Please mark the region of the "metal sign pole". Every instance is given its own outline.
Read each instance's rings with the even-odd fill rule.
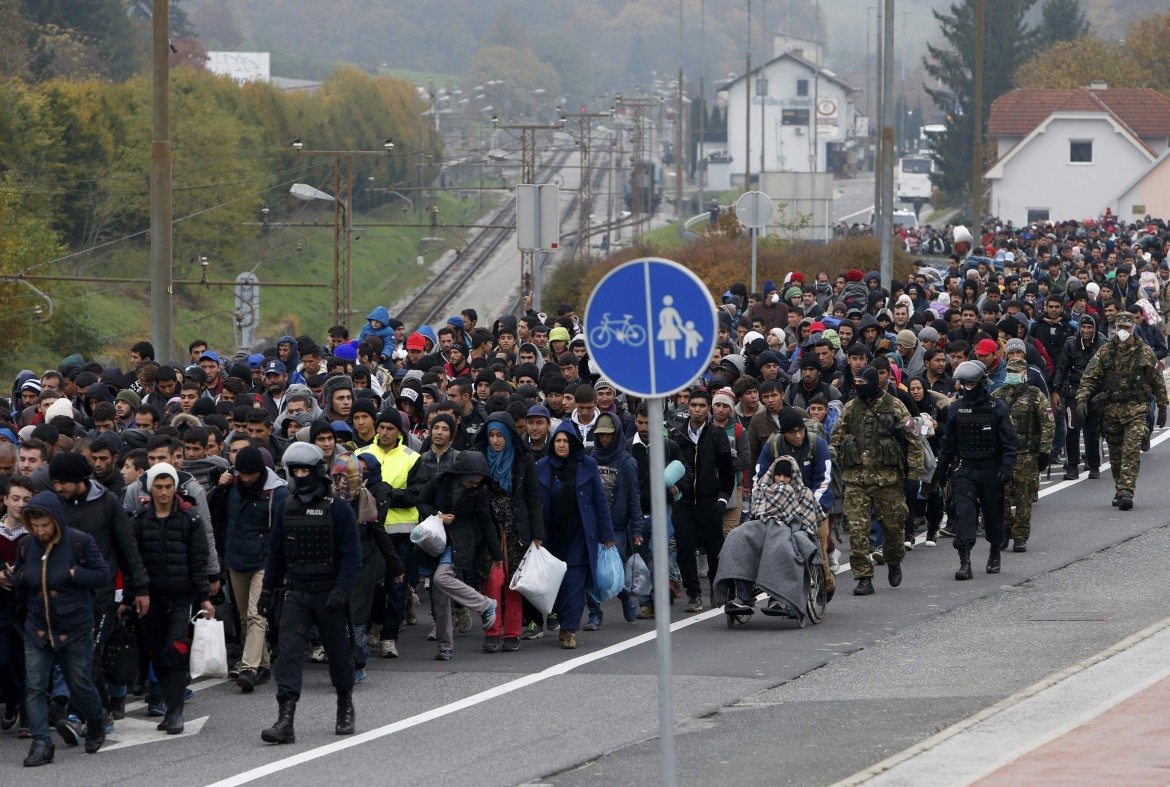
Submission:
[[[665,470],[665,452],[662,431],[665,422],[663,398],[651,397],[647,401],[651,432],[649,441],[653,566],[653,589],[655,606],[659,725],[660,733],[660,780],[664,787],[675,786],[675,760],[670,611],[669,569],[667,523],[667,500],[664,476]]]
[[[750,227],[749,230],[752,240],[752,255],[751,270],[752,292],[758,292],[757,283],[757,259],[758,229],[755,227]]]

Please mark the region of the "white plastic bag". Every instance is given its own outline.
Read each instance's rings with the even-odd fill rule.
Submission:
[[[445,527],[439,515],[431,515],[413,528],[410,536],[410,540],[428,554],[435,557],[442,555],[446,548],[447,537]]]
[[[228,664],[223,622],[217,619],[210,620],[203,617],[204,612],[200,611],[192,620],[194,626],[189,663],[189,671],[192,679],[203,677],[227,678],[228,674]]]
[[[563,579],[567,571],[567,564],[554,556],[546,549],[531,544],[513,575],[509,587],[523,596],[545,616],[552,612]]]
[[[625,564],[625,590],[637,596],[644,596],[649,595],[652,589],[652,582],[651,573],[647,565],[639,553],[634,552]]]

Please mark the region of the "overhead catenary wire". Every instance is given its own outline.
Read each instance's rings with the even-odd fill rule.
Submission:
[[[148,234],[151,229],[147,228],[122,237],[108,241],[58,257],[43,261],[25,268],[21,273],[27,273],[48,265],[61,262],[78,257]],[[257,191],[242,195],[225,201],[196,212],[174,219],[172,225],[188,220],[246,199],[258,196],[272,190],[286,186],[297,181],[299,177],[294,177]],[[312,169],[326,165],[327,161],[310,164],[295,170],[288,170],[279,174],[287,174],[295,171],[299,176]]]

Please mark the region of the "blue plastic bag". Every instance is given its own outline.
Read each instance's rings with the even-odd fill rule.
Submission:
[[[594,593],[600,602],[608,601],[619,594],[623,589],[625,578],[625,573],[623,563],[615,546],[605,547],[599,546],[594,574]]]

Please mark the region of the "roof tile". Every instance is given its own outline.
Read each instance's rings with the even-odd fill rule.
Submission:
[[[1054,111],[1101,112],[1103,106],[1143,139],[1154,137],[1170,137],[1170,97],[1148,88],[1094,90],[1082,87],[1074,89],[1019,89],[1011,91],[993,102],[989,122],[989,133],[993,136],[1026,136]]]

